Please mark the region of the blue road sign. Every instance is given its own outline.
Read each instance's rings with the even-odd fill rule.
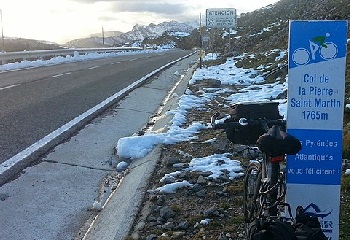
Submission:
[[[318,216],[321,221],[323,229],[329,239],[339,239],[339,215],[342,156],[342,137],[344,102],[347,35],[347,21],[290,21],[289,52],[288,97],[287,122],[287,129],[289,133],[297,137],[302,142],[302,149],[298,154],[287,157],[287,200],[294,209],[298,206],[308,207]]]

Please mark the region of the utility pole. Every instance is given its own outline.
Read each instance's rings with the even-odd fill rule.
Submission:
[[[105,40],[104,31],[104,27],[102,25],[102,33],[103,45],[104,45]]]
[[[1,24],[2,36],[2,51],[4,54],[5,51],[4,40],[3,25],[3,24],[2,9],[0,9]]]
[[[201,12],[200,14],[200,26],[199,30],[200,40],[200,70],[202,67],[202,53],[203,55],[202,50],[203,52],[202,47],[203,47],[202,40],[202,25],[201,21],[202,23],[201,16]]]

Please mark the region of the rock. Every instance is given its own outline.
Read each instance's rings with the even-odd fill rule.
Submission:
[[[171,229],[175,228],[175,223],[173,222],[166,222],[162,227],[163,229],[168,230],[173,230]]]
[[[191,191],[198,192],[204,189],[204,187],[203,186],[198,184],[194,184],[191,189],[193,190]]]
[[[214,216],[218,216],[219,214],[219,210],[216,205],[214,205],[208,209],[204,211],[204,215],[205,217]]]
[[[162,196],[158,196],[157,203],[158,206],[160,206],[164,205],[166,200],[165,196],[161,195]]]
[[[199,89],[208,88],[220,88],[221,86],[221,81],[216,79],[204,79],[202,80],[195,83],[197,84],[195,84]]]
[[[147,221],[150,222],[156,222],[157,220],[157,218],[151,215],[150,214],[147,218]]]
[[[207,177],[213,174],[211,173],[213,172],[207,171],[198,171],[197,173],[200,175],[204,176],[202,177]]]
[[[207,192],[204,188],[203,190],[201,190],[197,192],[196,191],[196,196],[200,197],[204,197],[207,196]]]
[[[175,232],[174,232],[171,238],[172,239],[182,239],[182,238],[185,234],[185,232],[179,231]]]
[[[176,178],[172,176],[167,176],[163,177],[161,182],[165,184],[168,184],[176,182]]]
[[[167,219],[174,217],[175,213],[174,212],[170,207],[166,206],[164,208],[163,206],[160,210],[160,214],[159,212],[161,219],[165,220],[169,220]]]
[[[206,180],[202,175],[200,175],[197,180],[197,183],[200,184],[206,184],[207,181]]]
[[[178,224],[178,228],[182,230],[184,230],[188,229],[189,225],[188,221],[182,221]]]
[[[120,172],[126,170],[129,165],[130,164],[124,161],[122,161],[118,163],[116,167],[116,170]]]
[[[167,158],[163,160],[165,164],[165,165],[170,167],[174,165],[172,164],[176,164],[180,162],[180,160],[178,158],[174,157],[170,157],[168,158]]]
[[[97,211],[101,211],[102,209],[102,205],[100,201],[94,201],[92,208],[93,210]]]
[[[157,235],[153,234],[152,234],[148,236],[147,235],[146,240],[154,240],[158,239]]]
[[[224,234],[226,233],[220,233],[219,238],[218,236],[217,240],[229,240],[229,238]]]

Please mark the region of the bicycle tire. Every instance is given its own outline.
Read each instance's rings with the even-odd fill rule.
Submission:
[[[247,224],[253,221],[255,216],[258,214],[259,210],[259,190],[261,183],[261,164],[258,162],[253,162],[249,164],[245,174],[244,181],[243,198],[243,202],[244,220]]]

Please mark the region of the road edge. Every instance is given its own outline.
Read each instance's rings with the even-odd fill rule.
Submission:
[[[165,65],[151,72],[127,87],[116,93],[112,96],[106,99],[94,107],[88,110],[64,125],[44,137],[22,151],[18,153],[1,164],[0,165],[0,186],[4,185],[18,174],[24,169],[29,166],[38,158],[63,141],[69,138],[76,132],[84,127],[88,123],[122,98],[135,89],[146,83],[146,81],[160,72],[166,69],[180,61],[193,55],[196,52],[192,52]]]

